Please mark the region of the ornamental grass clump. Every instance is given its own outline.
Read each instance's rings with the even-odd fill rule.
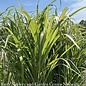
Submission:
[[[86,64],[85,66],[84,62],[86,59],[86,50],[85,46],[83,49],[84,44],[86,40],[83,36],[81,30],[82,29],[78,27],[78,25],[73,22],[71,18],[75,13],[86,7],[81,8],[78,10],[69,15],[67,15],[68,9],[68,7],[65,8],[60,16],[59,16],[55,13],[54,12],[51,16],[51,9],[52,11],[51,5],[52,7],[53,3],[52,1],[48,6],[44,8],[42,12],[38,12],[38,8],[35,16],[31,16],[28,12],[22,9],[19,9],[15,7],[8,8],[6,11],[7,12],[2,13],[1,18],[1,22],[3,26],[0,30],[0,33],[3,32],[1,36],[1,40],[0,44],[2,55],[0,61],[1,62],[0,67],[0,79],[1,83],[11,83],[9,84],[18,83],[26,83],[24,84],[31,83],[58,83],[73,84],[75,83],[82,84],[82,75],[85,69],[86,69]],[[11,14],[8,16],[6,15]]]

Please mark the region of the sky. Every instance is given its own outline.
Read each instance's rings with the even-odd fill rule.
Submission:
[[[69,8],[68,12],[69,14],[80,8],[84,6],[86,6],[86,0],[62,0],[62,2],[61,9],[60,7],[60,3],[59,0],[55,0],[57,1],[53,3],[57,6],[55,7],[60,8],[60,12],[61,13],[64,8],[67,7]],[[44,7],[46,7],[52,0],[20,0],[25,10],[29,12],[31,11],[35,11],[36,10],[36,6],[38,2],[39,1],[39,11],[42,11]],[[0,0],[0,12],[6,11],[5,10],[6,8],[10,6],[19,6],[20,8],[20,5],[19,0]],[[86,9],[83,10],[74,15],[73,18],[74,18],[76,23],[78,23],[82,20],[86,20]]]

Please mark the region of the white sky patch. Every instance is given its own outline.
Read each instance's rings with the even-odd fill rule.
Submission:
[[[73,2],[78,1],[80,0],[64,0],[64,2]]]
[[[73,12],[78,9],[84,6],[86,6],[86,0],[75,0],[75,2],[70,5],[72,6],[69,6],[69,10],[70,8],[72,13]],[[86,8],[82,10],[74,15],[73,18],[74,18],[76,23],[78,23],[82,20],[86,20]]]
[[[32,6],[38,4],[36,3],[31,3],[27,2],[22,4],[25,6]]]

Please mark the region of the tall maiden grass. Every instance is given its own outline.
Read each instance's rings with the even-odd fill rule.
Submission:
[[[80,85],[82,85],[83,84],[85,80],[82,76],[86,68],[85,59],[86,61],[86,46],[85,48],[86,39],[82,36],[83,32],[81,31],[82,27],[81,29],[78,24],[75,24],[72,20],[72,16],[79,11],[85,8],[86,8],[86,7],[81,8],[78,10],[69,15],[67,15],[68,9],[68,7],[65,8],[60,16],[56,15],[58,14],[56,13],[51,14],[51,10],[52,10],[51,6],[53,6],[53,0],[48,6],[44,8],[42,12],[38,12],[38,8],[35,16],[31,16],[28,12],[22,9],[19,9],[15,7],[11,7],[1,14],[1,26],[2,24],[0,31],[1,36],[0,39],[1,54],[0,59],[0,82],[3,83],[11,83],[9,84],[18,83],[51,83],[59,83],[72,84],[76,83]]]

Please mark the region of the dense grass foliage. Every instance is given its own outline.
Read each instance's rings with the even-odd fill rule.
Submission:
[[[50,83],[59,83],[72,84],[76,83],[80,85],[82,85],[84,83],[85,79],[83,76],[84,72],[86,68],[86,62],[85,64],[86,56],[86,48],[85,43],[86,45],[86,40],[84,36],[83,37],[84,32],[82,32],[82,30],[83,28],[73,22],[72,17],[75,13],[86,7],[81,8],[68,16],[67,14],[68,8],[66,7],[63,11],[61,15],[59,16],[55,13],[51,14],[52,8],[49,6],[53,6],[51,2],[42,12],[38,12],[38,8],[36,14],[37,15],[33,16],[29,15],[25,10],[16,8],[17,7],[11,7],[1,14],[1,19],[0,36],[1,34],[0,41],[0,49],[1,53],[0,60],[0,82],[3,83]]]

